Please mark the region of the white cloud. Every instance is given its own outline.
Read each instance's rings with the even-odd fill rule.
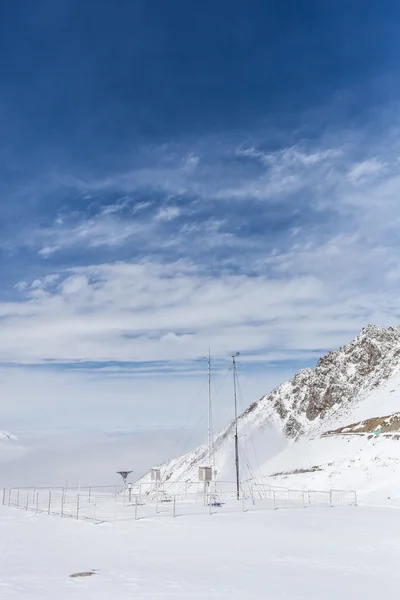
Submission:
[[[150,222],[144,222],[133,217],[129,219],[120,219],[113,216],[114,211],[101,211],[97,218],[82,218],[77,222],[64,222],[64,226],[60,228],[59,226],[36,230],[27,241],[30,245],[46,242],[50,242],[38,250],[38,254],[45,258],[57,252],[76,246],[91,248],[108,247],[113,248],[122,247],[128,240],[138,236],[151,235],[152,226]]]
[[[238,151],[238,156],[244,156],[256,159],[266,166],[277,165],[281,168],[285,166],[291,165],[312,166],[325,161],[335,159],[343,155],[343,150],[339,148],[330,148],[322,150],[306,151],[300,146],[293,146],[274,152],[266,152],[258,150],[253,147],[243,149]]]
[[[191,154],[186,158],[184,159],[183,163],[185,168],[189,170],[194,170],[199,165],[200,161],[200,157],[196,155]]]
[[[60,246],[56,246],[46,246],[42,248],[38,251],[38,254],[44,257],[47,257],[61,249]]]
[[[258,200],[284,200],[305,189],[312,190],[320,183],[322,178],[327,179],[332,166],[339,164],[343,155],[343,150],[339,148],[331,148],[306,151],[302,146],[293,146],[274,152],[264,152],[253,147],[242,149],[237,152],[238,156],[252,159],[264,167],[264,172],[257,176],[253,175],[252,178],[243,178],[234,182],[234,185],[226,185],[216,193],[217,198],[230,198],[243,199],[250,198]]]
[[[156,219],[160,220],[169,221],[176,219],[181,214],[181,210],[176,206],[169,206],[161,208],[156,215]]]
[[[208,202],[219,199],[251,197],[262,200],[266,200],[277,196],[281,198],[286,194],[301,189],[309,179],[312,168],[325,169],[343,156],[343,150],[338,147],[318,149],[307,149],[301,143],[275,152],[265,152],[254,147],[247,147],[236,151],[234,142],[217,139],[203,142],[198,149],[195,145],[189,152],[186,146],[172,152],[167,148],[154,150],[154,163],[99,177],[52,174],[47,182],[39,182],[36,187],[45,193],[57,188],[73,189],[84,197],[91,194],[117,193],[124,196],[113,205],[104,207],[103,216],[109,216],[118,213],[128,204],[134,196],[144,189],[160,191],[171,196],[189,195],[193,197],[199,197]],[[229,164],[233,156],[250,158],[264,167],[265,171],[255,178],[254,172],[250,178],[245,170],[238,169],[236,164]]]
[[[313,302],[321,295],[321,283],[314,277],[292,278],[272,281],[261,275],[257,277],[227,275],[220,277],[211,277],[192,265],[182,262],[169,264],[146,263],[105,265],[78,268],[56,286],[37,280],[28,290],[24,301],[0,305],[0,312],[3,317],[3,334],[0,343],[0,361],[40,362],[49,358],[60,361],[91,360],[140,361],[185,359],[203,355],[204,349],[210,345],[219,353],[228,354],[234,346],[249,351],[270,345],[274,337],[274,326],[270,330],[268,323],[284,312],[293,319],[300,315],[296,303]]]
[[[88,276],[84,275],[74,275],[64,280],[61,286],[61,291],[63,295],[72,295],[80,293],[88,288],[89,284]]]
[[[170,193],[178,178],[188,191],[202,194],[207,191],[216,203],[222,198],[238,200],[239,216],[243,198],[280,198],[289,203],[288,216],[293,215],[300,198],[307,198],[295,225],[291,224],[274,246],[268,244],[268,235],[255,239],[250,228],[247,236],[230,226],[236,214],[233,205],[222,219],[215,216],[190,220],[190,204],[183,213],[175,204],[167,205],[142,218],[140,209],[130,216],[122,213],[130,204],[132,196],[122,196],[114,205],[102,207],[96,217],[72,221],[65,217],[56,226],[34,232],[33,238],[41,241],[40,252],[44,256],[74,246],[93,249],[101,247],[124,248],[134,239],[145,257],[166,248],[178,256],[189,256],[185,262],[148,259],[138,262],[75,267],[57,275],[61,278],[35,282],[26,289],[22,283],[18,292],[26,295],[22,301],[0,304],[3,326],[0,348],[0,359],[4,361],[39,362],[49,359],[60,361],[178,360],[200,356],[209,345],[224,355],[236,348],[252,353],[265,352],[307,352],[314,347],[330,348],[345,331],[350,336],[368,320],[397,323],[397,312],[388,306],[397,296],[396,256],[393,246],[400,218],[398,203],[400,180],[397,174],[397,152],[377,148],[374,159],[351,161],[344,143],[305,149],[305,145],[291,146],[276,153],[265,153],[252,146],[238,153],[261,164],[261,170],[250,176],[233,174],[234,186],[229,182],[224,166],[217,186],[216,167],[209,179],[204,179],[204,165],[197,154],[187,154],[154,174],[154,181]],[[147,180],[146,169],[91,184],[95,187],[140,184]],[[187,218],[171,236],[164,231],[170,221],[185,214]],[[206,258],[217,250],[226,251],[210,270]],[[370,175],[368,189],[356,186]],[[251,208],[255,216],[248,222],[257,227],[257,209]],[[301,219],[313,210],[315,222]]]
[[[62,276],[58,282],[37,280],[25,291],[25,300],[0,304],[2,320],[2,335],[0,341],[0,361],[23,363],[91,361],[102,363],[109,362],[191,361],[203,355],[210,346],[218,356],[229,356],[233,348],[249,355],[263,353],[266,360],[276,360],[276,351],[280,351],[280,360],[292,359],[294,351],[301,360],[302,354],[316,348],[330,348],[347,340],[370,319],[382,323],[397,322],[396,312],[391,310],[387,291],[373,291],[363,282],[374,264],[382,266],[386,257],[379,252],[365,265],[365,254],[357,238],[337,237],[324,246],[299,246],[291,251],[272,255],[269,262],[269,275],[238,275],[220,274],[212,276],[200,268],[185,262],[165,264],[149,263],[120,263],[77,268]]]
[[[355,183],[368,179],[381,173],[385,168],[385,163],[380,160],[376,158],[371,158],[355,164],[351,166],[347,174],[348,179],[352,182]]]

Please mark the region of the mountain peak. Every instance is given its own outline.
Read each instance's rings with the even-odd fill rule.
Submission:
[[[373,324],[369,324],[363,327],[352,343],[356,343],[366,338],[380,340],[378,341],[400,340],[400,326],[392,326],[385,328],[385,327]]]

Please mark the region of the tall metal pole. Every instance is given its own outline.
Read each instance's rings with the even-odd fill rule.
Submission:
[[[239,463],[238,440],[238,426],[237,403],[236,368],[236,357],[240,353],[235,353],[237,354],[232,356],[233,366],[233,373],[234,395],[235,419],[235,459],[236,481],[236,488],[237,498],[239,501],[240,495],[239,470]]]
[[[207,363],[208,361],[208,466],[212,467],[211,454],[212,453],[211,446],[211,412],[212,408],[211,401],[211,361],[210,348],[209,353]]]

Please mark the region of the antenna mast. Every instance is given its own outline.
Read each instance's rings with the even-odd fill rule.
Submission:
[[[235,419],[235,460],[236,482],[236,490],[237,498],[239,501],[240,495],[239,467],[238,437],[238,426],[237,403],[237,385],[236,377],[237,379],[236,370],[236,358],[241,353],[237,352],[236,354],[232,356],[233,370],[234,399]]]
[[[210,348],[207,361],[208,365],[208,460],[209,466],[212,467],[211,455],[212,453],[212,415],[211,392],[211,359]]]

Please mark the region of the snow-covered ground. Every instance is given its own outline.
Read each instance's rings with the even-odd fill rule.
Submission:
[[[392,508],[360,507],[245,513],[133,521],[95,526],[83,521],[64,520],[46,515],[37,515],[6,507],[0,507],[0,594],[2,598],[102,600],[147,599],[260,599],[327,600],[340,598],[363,599],[382,597],[386,600],[398,597],[400,546],[400,512]],[[96,571],[92,577],[71,578],[72,573]]]

